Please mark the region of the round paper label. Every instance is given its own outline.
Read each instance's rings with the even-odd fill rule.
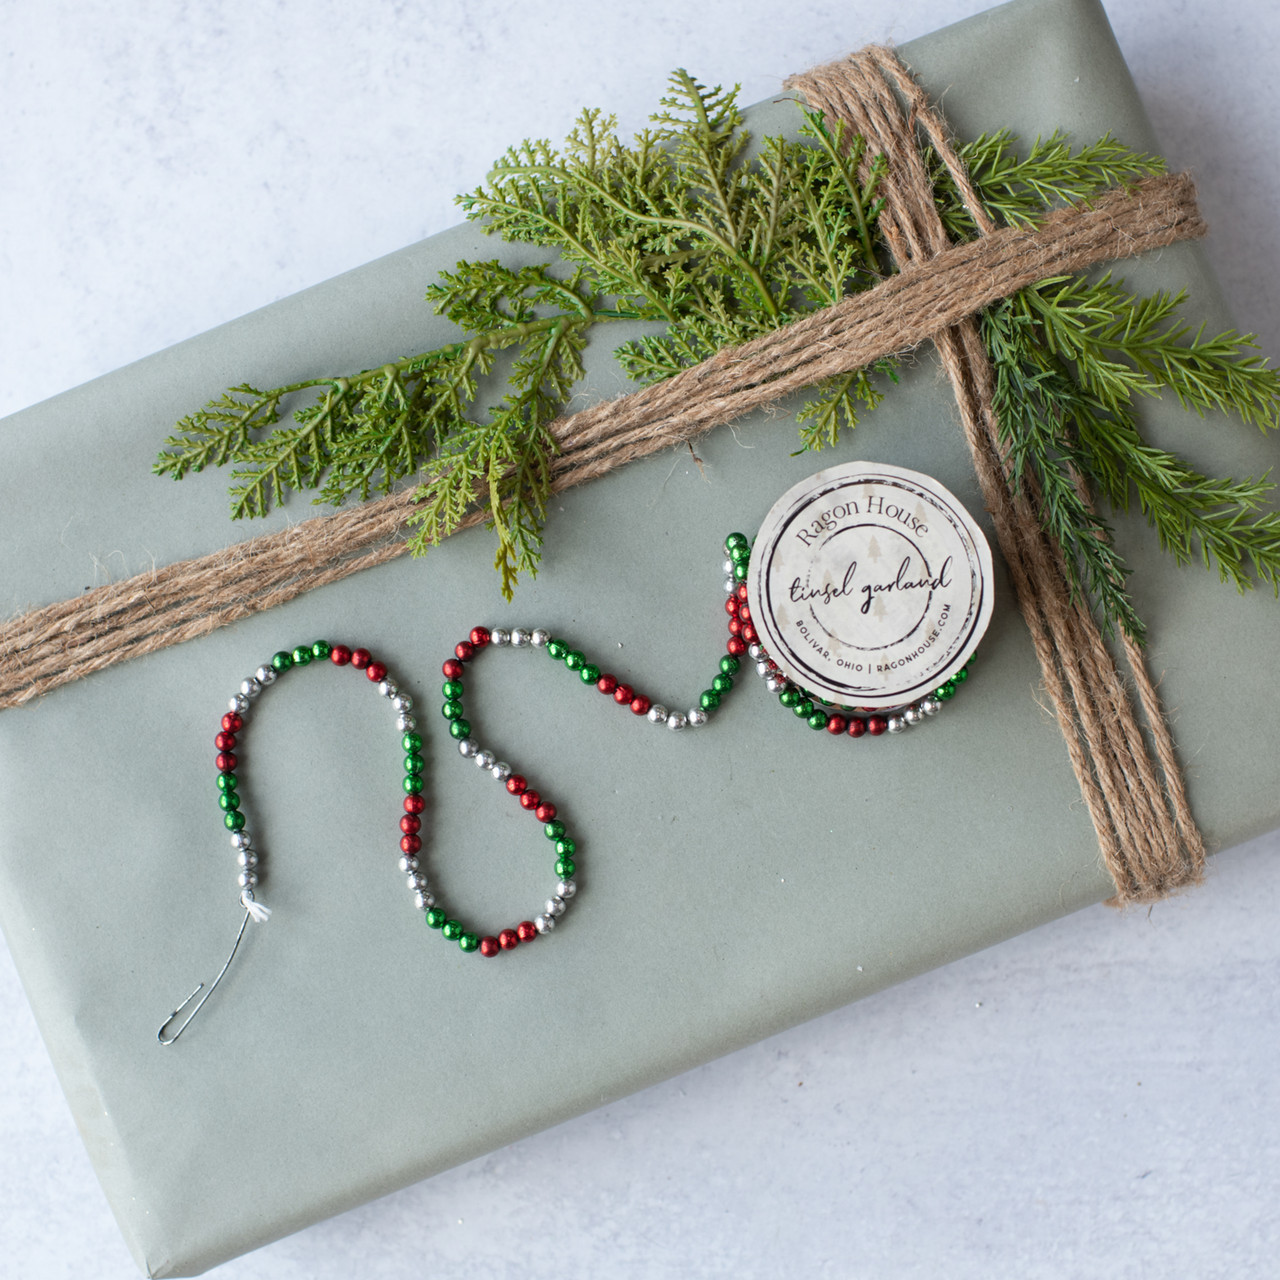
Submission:
[[[768,513],[752,549],[748,579],[750,613],[762,644],[786,676],[811,694],[842,707],[896,708],[928,695],[964,665],[986,630],[992,611],[992,562],[985,536],[957,499],[937,481],[918,472],[882,464],[856,462],[821,471],[787,491]]]

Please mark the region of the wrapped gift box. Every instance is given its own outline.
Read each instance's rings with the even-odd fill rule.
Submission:
[[[269,860],[270,925],[253,933],[218,994],[180,1046],[159,1050],[154,1031],[168,1009],[221,965],[239,919],[231,857],[212,802],[211,733],[233,687],[276,649],[321,636],[369,644],[425,707],[434,706],[440,661],[473,624],[545,624],[660,697],[692,701],[723,641],[718,547],[729,529],[753,531],[776,496],[818,464],[796,457],[793,419],[766,413],[705,438],[697,450],[636,463],[553,504],[544,572],[508,605],[499,596],[487,534],[461,534],[427,558],[372,570],[208,637],[102,673],[0,718],[0,917],[85,1140],[132,1249],[151,1274],[186,1274],[1111,893],[1057,726],[1040,704],[1038,669],[1000,569],[997,612],[972,682],[929,730],[879,742],[833,744],[784,720],[759,688],[741,691],[707,732],[677,736],[631,723],[530,654],[488,659],[469,699],[485,737],[554,796],[582,839],[582,894],[556,937],[491,966],[439,944],[409,905],[393,861],[400,753],[385,714],[355,682],[327,670],[274,693],[256,709],[245,803]],[[6,525],[0,572],[13,597],[33,606],[78,594],[108,556],[131,572],[210,551],[259,530],[227,526],[223,477],[210,473],[175,486],[151,477],[149,463],[168,425],[235,380],[275,385],[427,348],[451,336],[420,299],[427,282],[460,257],[535,258],[466,227],[436,237],[15,416],[0,427]],[[1266,592],[1241,598],[1203,572],[1177,570],[1138,520],[1120,520],[1119,536],[1188,771],[1193,805],[1212,846],[1227,846],[1280,823],[1267,746],[1278,693],[1248,676],[1276,659],[1275,603]],[[1088,140],[1110,129],[1136,147],[1155,144],[1099,7],[1021,0],[901,50],[963,138],[1006,124],[1027,138],[1062,126]],[[524,918],[547,892],[546,844],[476,770],[463,767],[433,716],[427,716],[431,878],[457,910],[479,920]],[[862,457],[927,471],[982,512],[952,404],[931,356],[922,352],[883,405],[823,464]],[[1264,471],[1275,453],[1256,433],[1157,404],[1143,416],[1149,436],[1210,471]],[[1199,251],[1184,245],[1119,270],[1135,287],[1190,289],[1190,314],[1227,326]],[[617,325],[591,348],[582,403],[628,390],[609,353],[627,335]],[[796,132],[795,107],[770,101],[749,113],[754,133]],[[271,518],[275,526],[311,514],[298,502]]]

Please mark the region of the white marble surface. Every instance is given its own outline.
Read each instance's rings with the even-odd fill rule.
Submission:
[[[399,1277],[455,1268],[499,1276],[711,1276],[724,1274],[856,1277],[1246,1277],[1275,1275],[1280,1247],[1280,833],[1215,859],[1205,888],[1145,913],[1090,909],[225,1265],[222,1280]],[[707,0],[696,13],[677,1],[525,5],[506,0],[203,0],[1,0],[3,72],[0,76],[0,414],[16,409],[457,221],[450,196],[474,183],[504,146],[529,132],[560,137],[579,104],[608,104],[628,127],[639,125],[671,65],[683,63],[705,80],[742,80],[747,102],[775,91],[783,75],[871,39],[907,39],[984,7],[980,0],[821,1]],[[1239,322],[1280,353],[1280,271],[1274,246],[1280,191],[1272,134],[1279,118],[1280,11],[1268,0],[1113,0],[1111,17],[1171,161],[1194,168],[1214,234],[1209,249]],[[6,953],[0,963],[0,1277],[132,1277],[135,1273],[83,1151]]]

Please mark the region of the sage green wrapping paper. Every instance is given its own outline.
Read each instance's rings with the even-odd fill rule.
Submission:
[[[427,558],[372,570],[200,640],[109,670],[0,718],[0,919],[79,1126],[131,1249],[149,1275],[189,1275],[306,1225],[1112,893],[998,556],[996,614],[969,684],[934,723],[897,738],[836,744],[790,720],[751,678],[706,730],[674,735],[629,717],[534,652],[484,654],[467,686],[476,733],[555,801],[580,841],[580,895],[556,935],[488,964],[426,931],[396,870],[401,756],[390,712],[350,671],[308,670],[275,687],[256,705],[240,771],[247,813],[265,857],[270,923],[251,928],[229,976],[181,1043],[162,1050],[154,1038],[165,1013],[222,964],[239,921],[233,861],[214,801],[212,738],[231,691],[276,649],[321,637],[369,645],[420,703],[428,760],[427,870],[444,901],[466,919],[495,926],[534,915],[552,885],[550,845],[496,783],[459,758],[436,713],[440,662],[473,625],[546,625],[654,696],[685,707],[705,688],[724,640],[719,544],[732,528],[752,533],[777,495],[818,467],[859,457],[934,474],[986,522],[947,387],[931,354],[923,351],[852,438],[821,458],[793,457],[796,424],[786,406],[613,474],[553,503],[542,574],[502,601],[486,532],[461,534]],[[0,574],[6,610],[38,605],[313,514],[299,501],[255,528],[227,524],[224,475],[212,472],[175,485],[149,475],[155,448],[173,421],[234,381],[268,385],[382,362],[452,336],[421,299],[435,273],[464,256],[537,257],[462,226],[6,419],[0,426]],[[1268,592],[1241,597],[1203,570],[1178,570],[1138,519],[1117,523],[1199,820],[1216,849],[1280,825],[1270,754],[1276,712],[1277,605]],[[1090,0],[1018,0],[901,49],[963,138],[1006,124],[1027,138],[1062,126],[1084,141],[1109,130],[1140,148],[1156,145],[1101,8]],[[1143,413],[1148,436],[1209,470],[1254,474],[1276,463],[1276,448],[1247,427],[1157,403]],[[1229,325],[1199,252],[1186,244],[1117,270],[1139,289],[1189,288],[1188,315]],[[628,389],[609,352],[628,333],[617,325],[593,343],[579,405]],[[776,100],[749,113],[755,132],[796,132],[798,111]]]

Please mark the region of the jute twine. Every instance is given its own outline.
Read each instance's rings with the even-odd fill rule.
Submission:
[[[1149,752],[1120,675],[1085,603],[1071,598],[1060,550],[1042,533],[1030,493],[1012,493],[992,405],[993,375],[973,317],[985,306],[1032,283],[1205,234],[1187,175],[1153,178],[1050,215],[1035,230],[994,227],[982,209],[940,119],[892,52],[873,47],[787,82],[830,119],[842,118],[868,141],[867,159],[882,151],[888,158],[880,226],[900,270],[875,287],[739,347],[726,349],[674,378],[556,420],[552,490],[558,492],[698,435],[829,376],[847,373],[932,339],[953,386],[974,463],[1105,859],[1123,902],[1156,898],[1201,877],[1205,848],[1189,810],[1173,744],[1140,653],[1131,643],[1124,648],[1155,750]],[[108,666],[198,636],[405,553],[405,524],[413,509],[412,491],[403,491],[205,556],[156,569],[19,616],[0,628],[0,709],[12,707]],[[942,158],[983,234],[970,243],[950,245],[940,221],[919,147],[924,137]],[[466,528],[487,518],[479,509],[461,523]]]

